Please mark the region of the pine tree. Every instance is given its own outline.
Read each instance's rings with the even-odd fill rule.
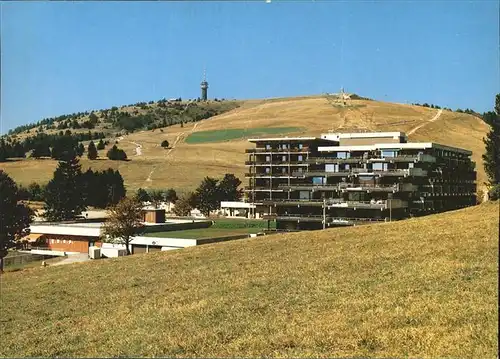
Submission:
[[[34,146],[32,154],[32,157],[36,158],[45,157],[50,157],[51,155],[51,151],[49,146],[48,143],[43,142],[39,142]]]
[[[106,207],[110,205],[116,205],[119,201],[125,197],[126,192],[123,178],[118,170],[114,171],[113,169],[109,168],[105,173],[107,177],[106,181],[107,189],[107,200]]]
[[[84,188],[82,181],[81,165],[76,157],[66,157],[60,161],[52,179],[47,185],[45,193],[45,212],[44,216],[47,220],[52,221],[70,220],[76,218],[82,211],[86,209],[85,203]]]
[[[78,157],[81,157],[83,154],[85,150],[84,145],[81,143],[78,145],[77,152]]]
[[[97,148],[98,150],[102,150],[105,149],[105,145],[102,139],[100,139],[100,141],[98,143]]]
[[[87,155],[88,159],[93,160],[94,160],[98,157],[98,153],[94,143],[93,141],[90,141],[89,146],[88,144]]]
[[[218,188],[219,190],[220,200],[228,201],[239,201],[242,196],[242,190],[237,188],[243,183],[233,174],[226,174],[223,178],[219,183]],[[219,200],[218,205],[221,205]]]
[[[0,162],[4,162],[6,161],[8,156],[8,152],[7,149],[6,144],[3,138],[0,141]]]
[[[149,202],[150,200],[150,198],[148,192],[142,188],[139,188],[136,193],[136,197],[138,201],[143,202]]]
[[[488,177],[491,188],[489,192],[489,197],[494,200],[498,199],[500,195],[500,94],[497,94],[495,102],[495,112],[488,112],[482,115],[484,120],[491,128],[486,138],[483,139],[486,150],[482,157],[483,158],[485,171]]]
[[[33,212],[26,206],[20,203],[19,202],[20,198],[17,185],[4,171],[0,170],[0,256],[0,273],[3,269],[3,259],[7,254],[7,249],[14,247],[18,238],[23,236],[29,234],[29,225],[32,219]]]

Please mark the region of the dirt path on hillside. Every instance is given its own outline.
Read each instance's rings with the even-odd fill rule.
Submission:
[[[138,156],[142,155],[142,145],[138,143],[131,141],[126,141],[127,142],[135,145],[136,146],[135,151],[136,152],[135,155]],[[117,139],[118,144],[121,141],[125,141],[125,138],[126,137],[122,136]]]
[[[184,139],[189,134],[193,133],[197,127],[199,123],[200,122],[196,122],[192,128],[191,130],[182,132],[178,135],[174,141],[174,142],[165,155],[164,159],[166,160],[170,155],[177,145],[181,139]],[[152,182],[152,178],[151,178],[157,166],[157,165],[153,166],[153,167],[146,180],[146,182]]]
[[[436,121],[441,115],[443,111],[442,109],[439,109],[436,115],[430,120],[421,124],[410,130],[407,134],[407,136],[409,136],[413,134],[418,130],[428,124]]]

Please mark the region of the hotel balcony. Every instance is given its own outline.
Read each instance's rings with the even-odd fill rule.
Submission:
[[[288,165],[295,166],[309,166],[309,164],[303,161],[277,161],[273,162],[261,161],[245,161],[245,165],[250,166],[290,166]]]
[[[302,153],[306,154],[310,152],[308,148],[305,147],[301,149],[297,148],[283,149],[273,148],[269,149],[263,148],[259,148],[245,149],[245,153],[253,153],[260,154],[260,153],[264,154],[268,153],[279,154],[284,153],[282,154],[293,153]]]
[[[272,205],[276,207],[292,206],[300,208],[302,206],[323,207],[325,204],[327,209],[334,208],[368,209],[373,209],[382,210],[392,208],[392,209],[401,208],[408,208],[408,203],[399,199],[371,201],[347,201],[340,199],[328,199],[325,201],[321,200],[301,199],[285,199],[281,200],[264,200],[263,205]]]
[[[375,192],[386,192],[390,193],[403,192],[412,192],[417,191],[418,187],[412,184],[408,183],[384,184],[363,184],[341,183],[336,184],[289,184],[291,185],[284,184],[280,184],[279,187],[290,191],[297,190],[328,191],[349,192],[349,191],[356,192],[364,192],[368,193]]]

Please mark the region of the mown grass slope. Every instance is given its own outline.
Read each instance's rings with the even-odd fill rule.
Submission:
[[[278,356],[301,357],[444,357],[497,358],[498,340],[498,203],[486,203],[472,208],[404,221],[349,228],[271,236],[202,246],[172,252],[156,253],[56,267],[39,268],[4,274],[1,279],[0,356],[153,356],[244,357]]]
[[[280,135],[294,136],[301,135],[317,136],[330,130],[339,132],[378,131],[403,131],[408,133],[413,129],[418,128],[410,137],[410,141],[438,142],[446,145],[462,147],[473,151],[473,159],[477,162],[478,182],[479,187],[486,181],[481,156],[484,152],[483,139],[489,128],[479,117],[445,110],[436,122],[428,122],[436,115],[437,110],[418,106],[363,100],[352,100],[347,108],[336,107],[324,96],[304,97],[241,101],[238,108],[199,122],[170,126],[161,130],[135,132],[120,140],[118,146],[126,151],[131,161],[119,163],[107,160],[93,161],[84,160],[82,165],[96,169],[111,167],[120,171],[124,177],[127,188],[132,191],[138,188],[162,188],[173,187],[179,192],[195,189],[205,176],[220,178],[226,173],[233,173],[244,181],[246,149],[253,146],[246,139],[252,137],[255,129],[284,127],[289,129]],[[28,185],[32,180],[49,181],[57,162],[48,160],[24,160],[19,162],[0,163],[0,167],[20,183]],[[209,130],[210,138],[220,142],[188,143],[192,134]],[[173,149],[164,149],[160,145],[163,140],[168,140]],[[142,146],[142,154],[136,157],[135,150],[138,143]],[[227,135],[235,132],[239,135],[228,142]],[[106,151],[100,151],[101,158],[105,156]],[[114,144],[112,140],[108,148]]]

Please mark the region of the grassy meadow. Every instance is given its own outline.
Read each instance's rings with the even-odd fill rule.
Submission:
[[[215,142],[227,141],[236,139],[249,138],[253,136],[260,137],[271,135],[286,135],[289,133],[297,132],[301,131],[301,128],[295,127],[275,127],[271,128],[251,128],[247,129],[239,128],[230,128],[222,130],[213,130],[193,132],[186,139],[186,143],[191,144]]]
[[[403,221],[321,231],[280,234],[189,248],[176,251],[152,253],[55,267],[35,268],[1,275],[0,357],[34,356],[86,356],[267,357],[343,357],[496,358],[498,347],[498,203],[486,203],[471,208]]]
[[[195,239],[210,238],[257,233],[260,232],[264,229],[267,229],[267,221],[262,220],[240,219],[215,219],[214,223],[211,227],[205,228],[161,232],[151,233],[145,233],[144,236],[157,237],[165,237],[180,238]],[[271,220],[270,225],[270,229],[275,229],[275,222]]]

